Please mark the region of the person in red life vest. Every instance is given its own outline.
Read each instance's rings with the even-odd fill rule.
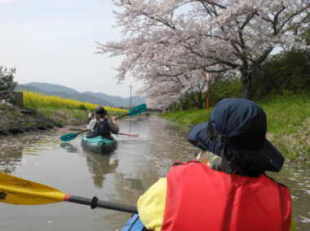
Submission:
[[[266,139],[267,126],[266,115],[262,108],[252,101],[246,99],[228,98],[217,103],[211,115],[210,121],[196,125],[188,134],[188,141],[203,150],[211,153],[219,157],[214,163],[198,161],[192,161],[172,166],[168,173],[166,178],[162,178],[148,189],[138,200],[137,206],[140,220],[147,230],[158,231],[201,231],[205,230],[216,231],[289,231],[291,224],[291,215],[292,205],[290,192],[287,187],[277,182],[265,174],[266,171],[278,172],[282,167],[284,159],[280,152]]]

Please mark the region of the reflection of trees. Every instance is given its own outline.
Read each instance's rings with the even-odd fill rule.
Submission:
[[[88,168],[90,172],[92,175],[93,181],[96,186],[100,188],[102,188],[103,183],[106,174],[111,173],[114,171],[118,164],[118,160],[117,160],[110,158],[110,155],[105,155],[94,153],[86,153],[86,157]]]
[[[6,148],[2,148],[0,151],[0,171],[7,173],[11,173],[15,171],[16,167],[20,164],[22,158],[22,154],[23,148],[21,147],[8,147]]]

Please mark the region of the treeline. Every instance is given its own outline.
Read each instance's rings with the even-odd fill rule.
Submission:
[[[265,62],[257,72],[253,82],[252,95],[252,100],[259,100],[276,95],[282,95],[303,94],[310,95],[310,50],[296,50],[296,49],[288,52],[284,52],[271,56],[269,60]],[[169,108],[169,110],[186,110],[194,108],[202,109],[212,106],[221,99],[229,97],[243,97],[243,87],[239,76],[218,76],[209,83],[208,91],[204,92],[191,92],[186,94],[176,103],[172,104]]]

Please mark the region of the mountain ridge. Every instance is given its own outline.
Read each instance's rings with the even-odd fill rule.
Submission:
[[[81,92],[73,88],[68,87],[60,84],[55,84],[39,82],[32,82],[24,84],[18,84],[15,90],[20,91],[24,90],[36,92],[41,93],[46,95],[57,96],[70,99],[78,100],[83,102],[87,102],[95,104],[99,104],[103,106],[124,107],[128,108],[128,107],[137,105],[145,103],[145,98],[138,96],[133,96],[132,98],[128,97],[114,96],[99,92],[95,92],[89,91]]]

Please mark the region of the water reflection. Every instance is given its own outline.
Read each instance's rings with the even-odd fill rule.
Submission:
[[[23,151],[23,147],[19,146],[21,147],[3,148],[1,148],[0,155],[0,171],[2,172],[9,173],[13,173],[17,167],[18,166],[20,165],[22,159]]]
[[[293,214],[295,222],[297,222],[297,230],[310,230],[310,200],[309,202],[310,196],[308,192],[310,189],[310,168],[309,170],[310,165],[306,163],[303,165],[299,164],[286,164],[281,171],[280,174],[271,174],[274,178],[288,186],[292,194],[293,198]]]
[[[109,173],[113,173],[118,165],[118,160],[113,158],[109,155],[106,155],[94,153],[90,153],[84,152],[86,156],[86,160],[89,171],[91,173],[94,185],[99,188],[102,188],[104,180],[105,180],[107,174]]]
[[[198,150],[186,141],[185,132],[178,129],[169,122],[155,117],[146,118],[142,117],[138,120],[120,121],[120,131],[139,134],[139,137],[116,136],[118,147],[112,155],[105,155],[84,152],[80,145],[80,137],[67,144],[59,144],[59,133],[42,138],[37,142],[32,141],[26,144],[25,149],[15,145],[11,151],[0,151],[0,170],[14,172],[15,175],[55,187],[65,192],[87,197],[97,196],[99,199],[133,205],[141,194],[160,177],[165,175],[173,162],[178,161],[185,161],[193,159]],[[98,231],[119,229],[130,215],[109,210],[91,210],[84,206],[72,204],[61,203],[56,205],[38,206],[9,206],[5,204],[1,204],[0,230],[17,231],[32,231],[43,230],[47,231],[66,230],[74,230],[78,231],[87,230]],[[272,176],[290,188],[294,197],[294,218],[297,222],[298,230],[306,231],[310,230],[309,220],[310,216],[309,206],[310,180],[310,170],[307,164],[301,165],[286,165],[280,173]]]
[[[29,154],[32,155],[36,155],[39,151],[48,149],[46,148],[54,149],[56,145],[55,141],[55,137],[51,136],[50,133],[44,133],[40,134],[34,133],[36,134],[31,134],[27,135],[21,134],[15,136],[1,137],[0,142],[0,171],[8,173],[14,173],[18,166],[21,166],[23,157],[23,155]]]

